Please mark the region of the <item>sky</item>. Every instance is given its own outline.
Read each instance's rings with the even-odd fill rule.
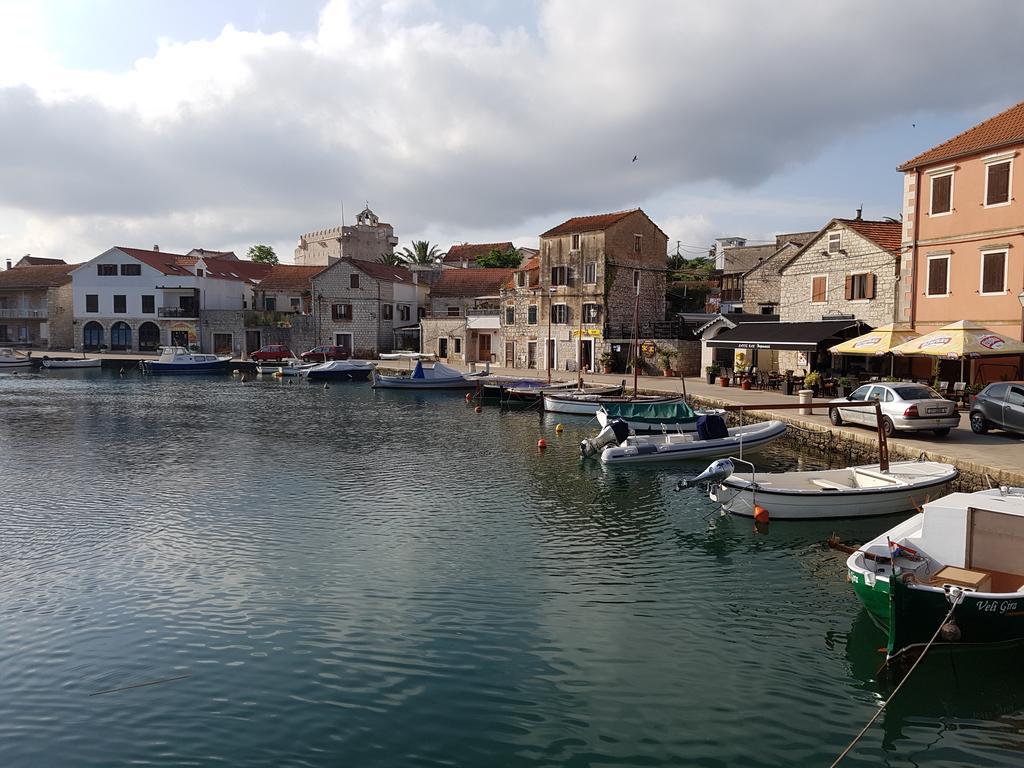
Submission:
[[[393,227],[402,247],[419,238],[438,244],[506,241],[535,248],[539,234],[570,217],[640,207],[669,235],[670,250],[697,256],[721,235],[765,242],[777,233],[820,229],[833,216],[898,217],[901,211],[900,163],[1022,99],[1024,3],[1008,0],[715,1],[527,0],[384,0],[0,0],[0,261],[30,254],[82,262],[117,244],[183,253],[194,247],[245,253],[252,244],[269,243],[288,262],[301,233],[352,222],[366,203]]]

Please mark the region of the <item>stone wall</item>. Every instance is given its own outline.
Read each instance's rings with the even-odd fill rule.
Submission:
[[[65,285],[48,288],[47,295],[48,349],[69,349],[74,343],[73,306],[73,295],[72,284],[69,282]]]
[[[743,278],[743,307],[746,312],[754,314],[761,313],[762,307],[771,306],[776,312],[781,302],[781,281],[780,268],[799,250],[797,246],[790,244],[775,253],[759,265],[746,273]]]
[[[339,261],[313,278],[313,294],[318,297],[313,310],[323,343],[334,344],[338,333],[352,334],[353,357],[374,359],[382,352],[391,352],[394,345],[394,327],[417,325],[417,306],[409,304],[397,305],[394,299],[394,284],[390,281],[374,279],[346,261]],[[335,319],[332,314],[332,305],[351,304],[352,320]],[[359,275],[359,288],[351,288],[351,274]],[[385,305],[391,307],[392,319],[383,318]],[[402,320],[401,306],[408,306],[408,320]]]

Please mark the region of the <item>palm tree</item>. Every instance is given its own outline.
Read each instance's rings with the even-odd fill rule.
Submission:
[[[406,260],[399,254],[393,253],[382,253],[377,261],[380,263],[391,266],[397,266],[405,264]]]
[[[439,254],[437,245],[431,246],[429,241],[412,241],[412,248],[405,247],[400,257],[408,263],[422,265],[432,265]]]

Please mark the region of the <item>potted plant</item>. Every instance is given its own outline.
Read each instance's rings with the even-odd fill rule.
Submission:
[[[715,375],[715,366],[709,366],[711,365],[705,367],[706,378],[709,385],[714,385],[716,376]]]
[[[676,353],[673,349],[667,348],[663,348],[658,353],[659,360],[666,377],[670,377],[676,375],[672,368],[672,360],[676,357]]]
[[[604,373],[609,374],[613,373],[614,357],[610,351],[605,351],[599,356],[598,361]]]
[[[850,390],[850,385],[851,383],[849,377],[845,376],[840,376],[837,381],[836,392],[837,397],[846,397],[846,396]]]
[[[811,371],[805,376],[804,383],[805,389],[810,389],[814,392],[814,396],[817,396],[821,380],[821,376],[819,372],[815,371]]]
[[[792,371],[786,371],[781,383],[781,391],[784,396],[789,396],[793,395],[793,386]]]

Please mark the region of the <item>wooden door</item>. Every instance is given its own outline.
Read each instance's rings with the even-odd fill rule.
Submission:
[[[515,347],[514,342],[505,342],[505,367],[511,368],[514,367],[514,353]]]
[[[487,333],[479,334],[478,341],[478,347],[479,349],[478,360],[482,362],[489,362],[491,359],[491,334]]]

